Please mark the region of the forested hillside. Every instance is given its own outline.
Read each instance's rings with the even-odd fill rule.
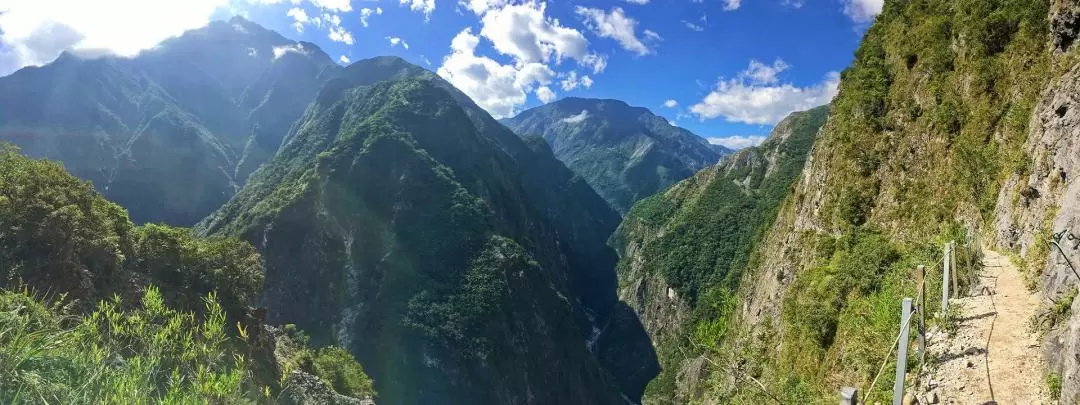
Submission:
[[[228,21],[219,21],[168,40],[134,58],[109,57],[85,58],[66,51],[54,62],[41,67],[28,67],[0,79],[0,140],[19,145],[27,155],[58,160],[76,176],[91,181],[105,196],[126,208],[137,223],[158,222],[189,227],[225,202],[244,184],[249,174],[274,155],[294,120],[300,116],[324,81],[341,69],[314,44],[292,41],[238,16]]]
[[[665,189],[675,183],[719,161],[720,157],[732,152],[722,147],[708,144],[706,140],[684,129],[672,126],[670,122],[641,107],[633,107],[620,100],[567,98],[525,111],[502,122],[521,136],[541,136],[551,147],[556,156],[572,170],[584,178],[618,213],[625,214],[635,202]]]
[[[542,139],[520,139],[436,75],[397,58],[384,57],[358,61],[325,85],[279,154],[233,200],[199,225],[203,233],[238,236],[255,243],[265,255],[267,274],[264,297],[271,321],[297,323],[317,342],[338,342],[355,354],[373,376],[381,398],[396,404],[486,403],[619,403],[640,396],[643,386],[656,373],[655,356],[641,325],[615,297],[614,251],[604,245],[619,216],[583,181],[558,162]]]
[[[88,182],[76,179],[54,162],[27,159],[7,145],[0,153],[0,403],[77,404],[160,402],[167,403],[284,403],[312,398],[313,393],[359,403],[332,390],[364,399],[374,394],[369,378],[351,356],[337,348],[309,349],[302,333],[290,325],[283,330],[263,324],[246,306],[260,293],[263,276],[260,257],[251,244],[227,237],[195,238],[190,229],[153,225],[134,227],[123,209],[99,196]],[[307,380],[306,390],[297,382]]]

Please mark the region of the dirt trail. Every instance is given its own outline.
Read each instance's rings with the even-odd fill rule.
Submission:
[[[916,391],[924,403],[933,403],[954,404],[1051,404],[1045,385],[1040,343],[1036,335],[1030,332],[1029,323],[1039,304],[1038,294],[1027,290],[1021,274],[1008,258],[994,251],[984,250],[984,269],[978,296],[950,300],[950,306],[958,306],[963,310],[957,333],[951,338],[943,332],[929,331],[927,361],[930,368],[929,390],[926,384]]]

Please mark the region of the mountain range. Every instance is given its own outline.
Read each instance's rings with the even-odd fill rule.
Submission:
[[[710,165],[717,163],[721,157],[732,152],[722,146],[709,144],[706,140],[684,129],[675,126],[644,108],[630,106],[623,101],[606,99],[565,98],[523,112],[502,122],[521,136],[539,136],[548,143],[560,161],[583,178],[620,214],[625,214],[635,202],[658,192]]]

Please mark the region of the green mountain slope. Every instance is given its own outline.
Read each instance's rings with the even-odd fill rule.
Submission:
[[[673,126],[666,120],[641,107],[632,107],[621,101],[593,99],[567,98],[528,110],[503,122],[517,133],[526,136],[539,136],[548,142],[557,157],[576,173],[580,175],[616,210],[625,214],[634,203],[692,175],[700,169],[715,164],[721,156],[732,151],[708,143],[703,139],[684,129]]]
[[[292,322],[311,332],[314,342],[339,342],[357,356],[374,378],[381,398],[394,404],[491,403],[624,403],[623,395],[633,400],[656,371],[655,356],[640,325],[615,298],[614,253],[604,241],[616,225],[619,217],[583,182],[556,160],[542,140],[522,140],[433,73],[388,56],[357,62],[326,84],[279,153],[231,201],[199,225],[203,233],[237,235],[254,242],[265,255],[267,275],[264,296],[271,322]]]
[[[827,106],[804,112],[794,113],[776,126],[770,137],[759,146],[747,148],[725,157],[719,164],[706,169],[663,192],[638,202],[627,215],[611,240],[620,253],[619,272],[619,294],[637,313],[657,348],[664,369],[659,377],[650,383],[646,403],[687,403],[695,393],[677,382],[678,374],[694,370],[685,366],[703,351],[703,346],[726,334],[731,310],[737,303],[734,295],[752,252],[761,240],[802,169],[818,131],[824,123],[828,112]]]
[[[67,52],[46,66],[25,68],[0,80],[0,139],[20,146],[27,155],[59,160],[75,175],[91,181],[109,198],[127,208],[136,222],[163,222],[179,225],[193,224],[229,199],[252,171],[269,159],[323,82],[340,68],[312,44],[294,42],[239,17],[195,29],[130,59],[111,57],[85,59]]]
[[[714,312],[709,316],[724,323],[698,325],[691,336],[702,354],[680,364],[684,373],[670,384],[688,402],[708,400],[736,403],[772,402],[815,403],[835,402],[837,386],[858,386],[868,402],[887,401],[891,389],[880,381],[873,392],[865,392],[878,371],[889,342],[895,339],[900,298],[916,296],[915,265],[928,265],[928,291],[940,291],[940,249],[943,242],[993,233],[999,195],[1007,179],[1040,173],[1024,150],[1030,124],[1042,121],[1032,114],[1048,84],[1076,64],[1069,59],[1051,59],[1050,1],[914,0],[885,2],[884,9],[867,32],[851,66],[842,73],[838,97],[833,100],[826,125],[820,131],[798,181],[764,231],[761,241],[747,255],[748,264],[738,279],[725,280],[733,287],[714,299],[704,295]],[[669,273],[691,286],[702,284],[690,267],[675,267]],[[965,291],[975,268],[965,265],[959,267],[960,290]],[[672,286],[680,299],[694,298],[693,290]],[[710,247],[683,253],[691,257],[707,257]],[[937,304],[929,300],[927,318],[938,311]]]
[[[338,395],[335,391],[363,398],[372,395],[371,382],[353,358],[340,349],[329,347],[316,350],[306,347],[302,335],[291,326],[281,330],[264,324],[247,306],[261,290],[263,275],[260,257],[251,244],[229,237],[196,238],[190,229],[154,225],[134,226],[123,209],[99,196],[88,182],[76,179],[55,162],[28,159],[9,146],[1,146],[0,157],[0,332],[0,402],[12,404],[193,403],[265,404],[277,400],[284,405],[297,398],[337,397],[358,404],[359,400]]]

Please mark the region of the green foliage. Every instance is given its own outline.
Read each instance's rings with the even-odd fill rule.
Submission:
[[[1048,373],[1045,380],[1051,399],[1055,401],[1059,400],[1061,396],[1062,387],[1062,383],[1060,374],[1054,373]]]
[[[222,305],[235,314],[240,312],[247,303],[251,302],[262,289],[263,275],[260,257],[252,245],[234,238],[218,237],[196,238],[190,228],[176,228],[163,225],[149,224],[136,229],[134,247],[135,258],[131,263],[133,270],[146,274],[171,289],[203,295],[216,290],[220,294]]]
[[[123,311],[119,298],[102,302],[96,311],[81,319],[70,318],[63,308],[45,304],[25,292],[0,291],[0,402],[36,404],[162,403],[175,404],[201,403],[232,404],[254,403],[245,386],[246,368],[244,356],[234,348],[235,341],[227,335],[224,313],[212,294],[205,298],[205,318],[199,322],[192,313],[178,312],[166,307],[157,288],[148,288],[138,309]]]
[[[376,396],[372,380],[364,372],[361,366],[348,351],[339,347],[331,346],[320,349],[314,353],[312,361],[314,374],[323,380],[337,392],[344,395],[362,399]]]

